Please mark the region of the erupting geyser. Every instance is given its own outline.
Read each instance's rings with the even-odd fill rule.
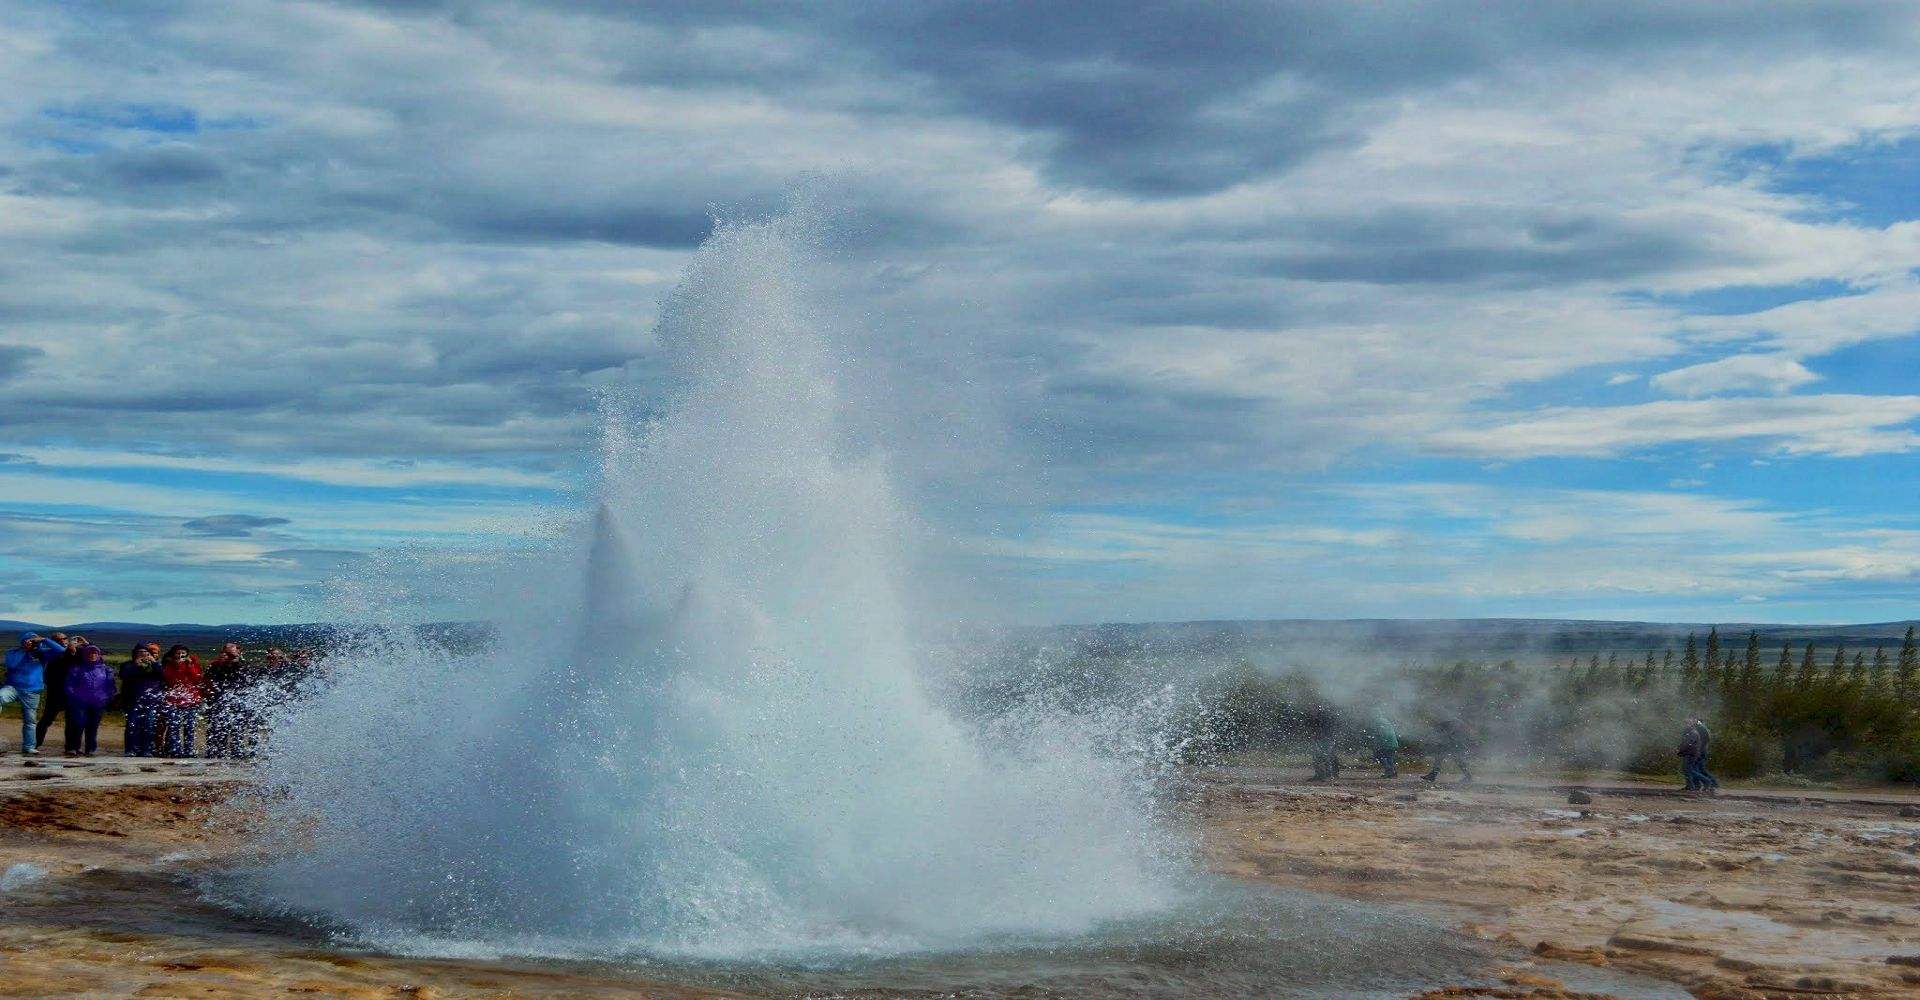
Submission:
[[[1158,821],[1143,761],[1096,750],[1082,722],[1034,711],[1012,727],[959,719],[928,694],[916,667],[900,548],[908,523],[883,462],[848,437],[850,354],[813,292],[811,224],[789,218],[720,228],[668,304],[660,331],[678,386],[665,416],[644,425],[610,418],[591,522],[540,556],[503,569],[484,609],[498,636],[484,651],[450,656],[387,628],[332,659],[326,688],[279,714],[261,802],[269,814],[268,859],[233,886],[246,900],[323,920],[362,941],[405,950],[743,958],[952,948],[1000,938],[1076,934],[1164,909],[1180,894],[1185,846]]]

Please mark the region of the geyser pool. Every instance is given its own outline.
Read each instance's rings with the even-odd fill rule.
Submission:
[[[376,623],[327,661],[328,683],[277,712],[260,795],[266,860],[231,879],[222,894],[325,923],[360,943],[412,952],[746,959],[911,953],[1082,935],[1176,907],[1193,884],[1186,836],[1159,816],[1150,758],[1100,749],[1087,720],[1035,709],[985,723],[960,718],[929,695],[917,668],[902,547],[911,524],[881,456],[849,433],[856,404],[845,386],[862,363],[822,305],[812,277],[815,223],[788,217],[719,227],[667,304],[658,332],[677,384],[669,407],[649,421],[607,418],[593,513],[565,538],[497,569],[472,600],[497,633],[485,650],[453,654],[410,638],[405,592],[351,609]]]

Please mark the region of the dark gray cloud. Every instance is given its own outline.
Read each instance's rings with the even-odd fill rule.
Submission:
[[[698,245],[711,232],[711,220],[703,211],[675,212],[616,206],[581,206],[570,208],[554,206],[508,206],[503,209],[477,205],[454,213],[441,213],[441,217],[482,238],[495,238],[511,242],[538,242],[599,241],[642,246],[687,249]]]
[[[292,523],[289,519],[281,517],[235,514],[213,515],[186,520],[181,524],[185,529],[196,534],[215,537],[245,538],[259,529],[283,526]]]
[[[261,554],[261,558],[268,561],[289,564],[307,572],[330,573],[343,568],[364,557],[365,553],[351,550],[315,548],[283,548],[267,550]]]
[[[928,79],[928,91],[971,112],[1036,130],[1052,138],[1045,148],[1047,169],[1061,180],[1155,197],[1206,192],[1281,172],[1317,151],[1361,141],[1367,126],[1387,111],[1374,102],[1417,86],[1430,86],[1520,59],[1678,47],[1766,48],[1791,39],[1814,45],[1881,45],[1913,35],[1912,17],[1892,4],[1794,4],[1772,9],[1765,19],[1726,4],[1614,3],[1602,8],[1526,3],[1405,3],[1376,8],[1306,2],[1062,3],[941,3],[856,6],[847,20],[853,38],[906,73]]]
[[[828,206],[822,282],[840,292],[858,350],[875,358],[862,434],[888,446],[919,488],[986,472],[1004,454],[1094,495],[1151,494],[1148,477],[1318,466],[1356,447],[1417,450],[1466,412],[1534,384],[1684,354],[1696,366],[1729,341],[1690,335],[1664,303],[1701,289],[1829,283],[1868,288],[1914,263],[1904,242],[1864,226],[1810,226],[1807,204],[1769,188],[1765,169],[1727,170],[1738,151],[1764,147],[1790,160],[1915,130],[1886,110],[1910,105],[1916,8],[1896,3],[1722,4],[874,3],[637,5],[609,0],[36,5],[0,0],[17,45],[0,49],[0,376],[9,392],[4,447],[239,457],[250,462],[467,463],[529,483],[588,464],[596,394],[626,386],[652,406],[669,383],[653,328],[658,305],[715,219],[757,218],[791,201]],[[279,510],[200,496],[115,500],[153,506],[154,522],[85,528],[190,546],[150,561],[209,579],[218,560],[273,549],[274,579],[295,579],[366,539],[303,538],[289,525],[184,527],[198,510]],[[105,556],[95,569],[138,578],[142,600],[169,585]],[[1808,320],[1824,345],[1851,343],[1848,323]],[[53,483],[45,503],[94,503],[71,483]]]
[[[1548,209],[1521,213],[1401,208],[1362,216],[1304,218],[1293,228],[1301,241],[1255,264],[1261,273],[1320,281],[1351,281],[1387,284],[1485,282],[1517,286],[1537,286],[1598,279],[1631,279],[1729,260],[1725,250],[1711,245],[1712,231],[1701,227],[1684,227],[1667,218],[1636,223],[1589,214],[1560,214]]]
[[[0,381],[17,379],[28,371],[33,362],[45,356],[45,351],[37,346],[17,344],[0,344]]]

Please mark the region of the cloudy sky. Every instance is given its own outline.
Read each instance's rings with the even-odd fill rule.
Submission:
[[[658,385],[657,308],[715,218],[754,218],[803,184],[851,222],[835,260],[860,311],[937,383],[949,363],[1000,422],[1001,448],[1046,485],[936,512],[958,563],[1025,620],[1501,615],[1791,621],[1881,620],[1920,616],[1920,8],[1900,3],[1325,4],[677,4],[653,14],[625,2],[0,3],[0,618],[224,621],[310,620],[317,584],[394,545],[482,552],[579,503],[601,389]]]

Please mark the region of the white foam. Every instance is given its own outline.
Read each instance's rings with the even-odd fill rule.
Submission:
[[[0,872],[0,892],[12,892],[44,878],[48,875],[47,869],[36,864],[21,862],[9,866],[4,872]]]
[[[374,630],[326,663],[331,685],[277,714],[260,807],[271,816],[267,846],[310,844],[254,871],[239,890],[257,902],[300,913],[318,913],[385,947],[449,954],[646,952],[719,959],[790,953],[872,953],[958,946],[993,935],[1063,936],[1164,909],[1179,899],[1190,845],[1155,810],[1152,755],[1095,748],[1106,731],[1084,719],[1037,707],[983,723],[962,721],[927,695],[915,658],[905,540],[917,531],[879,456],[846,433],[857,366],[808,281],[811,238],[802,223],[721,226],[672,300],[659,332],[681,384],[675,406],[649,424],[610,414],[592,521],[471,585],[477,612],[498,624],[498,642],[477,654],[445,654],[393,630]],[[351,613],[404,621],[408,595],[351,590]]]

